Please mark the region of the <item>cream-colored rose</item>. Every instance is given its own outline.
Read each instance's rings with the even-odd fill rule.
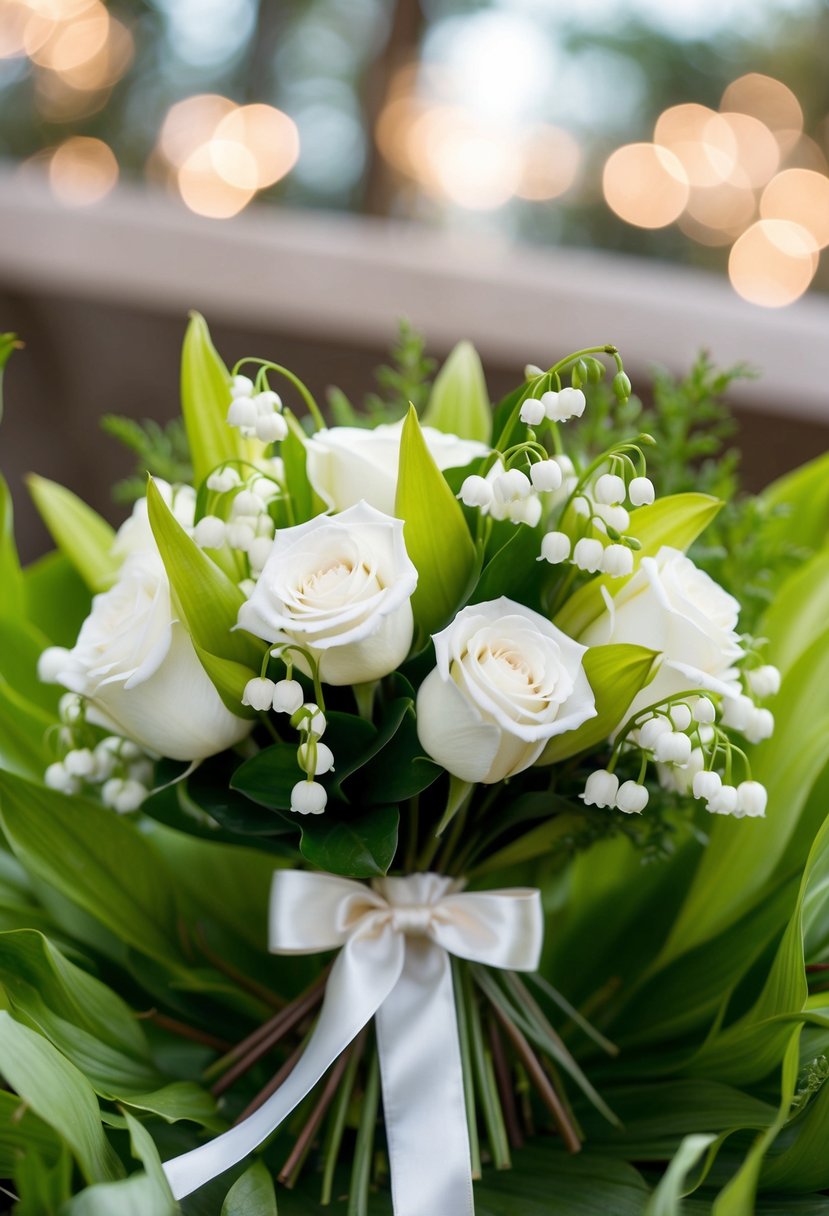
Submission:
[[[403,523],[362,502],[334,516],[319,516],[303,524],[279,531],[254,591],[239,612],[239,626],[271,643],[292,642],[310,651],[320,664],[320,678],[328,684],[343,685],[373,681],[393,671],[405,658],[412,642],[413,620],[410,598],[417,584],[417,573],[404,548]]]
[[[92,611],[82,626],[76,643],[56,676],[56,682],[88,699],[88,717],[92,722],[135,741],[148,752],[178,760],[199,760],[232,746],[248,733],[252,724],[228,711],[201,665],[185,627],[173,617],[168,579],[158,552],[150,549],[128,556],[113,587],[93,599]]]
[[[504,597],[462,609],[448,627],[434,637],[437,665],[423,682],[417,697],[417,726],[419,739],[426,752],[453,775],[470,782],[493,783],[523,771],[537,760],[550,738],[576,728],[596,714],[595,699],[583,668],[584,649],[541,615]]]
[[[664,545],[654,557],[644,557],[637,572],[612,600],[608,598],[607,609],[579,638],[589,646],[611,643],[630,643],[663,652],[661,666],[654,679],[637,696],[629,709],[629,715],[685,690],[702,688],[733,696],[740,691],[734,664],[743,656],[736,630],[739,611],[738,602],[680,551]]]
[[[394,515],[400,445],[403,425],[401,421],[393,424],[382,424],[373,429],[337,427],[319,431],[307,441],[307,473],[312,486],[329,507],[340,512],[362,500],[388,515]],[[489,448],[480,442],[463,439],[426,426],[421,428],[423,437],[437,465],[441,470],[456,467],[464,467],[473,460],[488,454]]]

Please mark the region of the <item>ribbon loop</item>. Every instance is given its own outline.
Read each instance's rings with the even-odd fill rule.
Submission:
[[[528,888],[474,893],[463,892],[458,881],[432,873],[379,879],[370,887],[334,875],[279,870],[273,877],[269,917],[270,950],[279,954],[306,954],[342,947],[329,977],[319,1019],[302,1058],[280,1088],[251,1116],[214,1140],[163,1164],[174,1196],[179,1200],[244,1158],[278,1127],[372,1018],[376,1019],[395,1216],[474,1216],[474,1211],[462,1068],[449,955],[512,970],[534,970],[538,964],[543,936],[540,892]]]

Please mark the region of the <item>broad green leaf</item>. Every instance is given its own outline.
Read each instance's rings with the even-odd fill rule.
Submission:
[[[15,1191],[21,1198],[14,1208],[14,1216],[59,1216],[63,1206],[71,1197],[74,1167],[71,1153],[65,1143],[60,1141],[61,1150],[55,1162],[47,1162],[36,1149],[31,1149],[16,1161],[10,1175],[13,1179]]]
[[[632,512],[629,532],[641,542],[641,549],[634,553],[634,574],[643,556],[653,556],[665,545],[684,551],[714,519],[723,503],[708,495],[697,493],[684,493],[659,499],[653,504],[641,507]],[[602,588],[612,596],[629,580],[615,579],[603,575],[587,582],[569,598],[554,621],[569,636],[576,638],[598,617],[606,610]]]
[[[584,658],[584,668],[596,700],[597,715],[575,730],[553,738],[536,764],[542,765],[559,762],[602,743],[624,722],[628,708],[636,696],[651,678],[658,653],[638,646],[624,644],[590,647]]]
[[[0,589],[0,615],[20,620],[25,614],[25,589],[14,537],[13,506],[10,491],[4,478],[0,477]]]
[[[21,1097],[6,1090],[0,1090],[0,1178],[11,1177],[20,1154],[35,1153],[42,1159],[51,1163],[57,1161],[61,1153],[61,1141],[54,1129],[37,1115],[32,1108]]]
[[[469,341],[462,341],[455,346],[435,378],[427,407],[422,419],[423,424],[467,439],[490,443],[493,418],[482,363],[475,348]]]
[[[66,556],[59,551],[52,551],[24,569],[27,615],[31,625],[41,631],[51,644],[69,647],[74,645],[81,625],[89,613],[91,601],[90,591]]]
[[[0,773],[0,818],[12,849],[30,872],[44,879],[74,903],[112,930],[123,942],[159,960],[176,963],[176,908],[173,884],[157,852],[133,822],[94,803],[34,785],[8,773]]]
[[[90,1182],[107,1181],[122,1176],[122,1168],[103,1131],[98,1104],[91,1086],[80,1071],[40,1035],[15,1021],[7,1011],[0,1013],[0,1071],[7,1082],[33,1110],[65,1140],[72,1150],[85,1177]]]
[[[580,829],[584,827],[584,815],[577,810],[557,814],[521,835],[515,840],[484,859],[471,872],[478,878],[549,854],[569,838],[576,837]]]
[[[261,750],[240,766],[234,773],[230,782],[231,789],[238,791],[258,804],[273,810],[290,810],[291,792],[295,784],[305,776],[299,765],[296,746],[285,743],[278,743]]]
[[[775,595],[759,627],[760,634],[769,640],[768,657],[785,675],[799,657],[824,630],[829,619],[829,550],[817,554],[790,575]]]
[[[352,878],[370,878],[384,875],[391,865],[397,846],[399,811],[396,806],[377,806],[359,814],[339,815],[330,807],[320,816],[304,816],[300,825],[302,833],[300,848],[305,859],[322,870]]]
[[[152,479],[149,479],[147,496],[149,520],[170,581],[173,594],[187,628],[197,646],[212,656],[250,667],[254,675],[259,669],[266,644],[246,632],[235,628],[239,608],[244,601],[244,594],[211,560],[186,533],[167,506]]]
[[[284,410],[284,416],[288,425],[288,434],[281,444],[280,451],[285,470],[285,480],[290,496],[293,511],[292,524],[299,524],[307,521],[326,510],[326,504],[314,491],[307,474],[307,458],[304,432],[290,410]]]
[[[0,679],[0,767],[19,774],[37,779],[41,777],[50,759],[46,745],[47,732],[54,723],[54,717],[16,692],[5,680]]]
[[[434,461],[424,440],[415,409],[411,406],[402,431],[396,501],[396,515],[404,521],[404,537],[408,554],[418,572],[418,583],[411,600],[415,621],[428,634],[434,633],[450,619],[467,594],[476,562],[476,553],[461,507]]]
[[[686,1178],[717,1138],[709,1134],[692,1134],[684,1138],[657,1187],[644,1210],[643,1216],[682,1216],[682,1198],[685,1192]]]
[[[121,561],[111,553],[116,534],[111,526],[71,491],[56,483],[36,475],[28,475],[27,484],[40,514],[58,548],[65,554],[92,592],[98,592],[107,589],[115,579]]]
[[[762,493],[763,502],[775,513],[765,523],[764,534],[772,544],[787,541],[794,547],[822,548],[829,536],[829,452],[784,475]]]
[[[195,484],[199,485],[217,465],[230,460],[253,460],[261,453],[262,444],[242,437],[238,429],[228,426],[226,419],[231,400],[229,372],[214,347],[204,318],[194,311],[190,317],[182,348],[181,369],[181,396],[182,412],[193,465]]]
[[[64,690],[57,686],[42,683],[38,678],[37,669],[38,660],[43,650],[49,645],[49,641],[39,630],[24,619],[0,619],[0,676],[11,688],[28,702],[56,719],[58,701]]]
[[[543,532],[543,527],[532,528],[525,524],[506,523],[501,525],[506,531],[506,540],[485,565],[468,602],[474,604],[496,599],[504,593],[504,588],[508,586],[510,598],[532,609],[545,614],[541,598],[541,592],[549,570],[545,563],[538,562]],[[499,524],[495,524],[493,537],[498,535]]]
[[[233,1184],[222,1205],[221,1216],[277,1216],[277,1203],[272,1178],[267,1168],[261,1161],[257,1161]]]
[[[233,660],[219,657],[207,651],[194,641],[194,648],[203,667],[217,691],[225,706],[236,716],[253,720],[258,716],[256,710],[242,704],[242,699],[247,682],[257,674],[257,670]]]
[[[143,1164],[143,1170],[117,1182],[98,1184],[88,1188],[73,1198],[62,1210],[61,1216],[176,1216],[180,1209],[171,1192],[155,1145],[149,1132],[137,1119],[125,1111],[125,1119],[130,1135],[133,1156]]]

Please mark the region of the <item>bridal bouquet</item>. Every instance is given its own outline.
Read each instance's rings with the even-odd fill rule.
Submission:
[[[168,477],[150,476],[117,534],[70,492],[35,476],[29,485],[59,552],[21,573],[5,528],[2,823],[8,845],[0,875],[18,915],[0,901],[0,1021],[0,1164],[26,1212],[56,1211],[71,1193],[72,1160],[88,1184],[61,1212],[216,1212],[275,1213],[272,1177],[329,1205],[347,1195],[349,1216],[373,1211],[390,1180],[395,1216],[471,1214],[483,1167],[504,1168],[529,1137],[560,1161],[590,1142],[621,1143],[631,1115],[614,1103],[621,1057],[605,1031],[652,994],[671,924],[721,821],[737,855],[751,850],[768,805],[762,744],[772,736],[781,676],[755,631],[757,588],[747,581],[748,625],[737,596],[709,574],[746,517],[717,522],[722,502],[704,491],[661,492],[662,438],[636,426],[638,406],[616,347],[594,346],[525,372],[520,385],[493,409],[475,350],[462,342],[429,387],[422,362],[405,384],[412,402],[375,403],[369,420],[335,393],[330,427],[309,389],[284,366],[260,358],[225,367],[197,315],[184,338],[181,389],[187,452],[166,452]],[[728,1060],[726,1012],[733,986],[695,964],[705,992],[667,1023],[682,1074],[682,1037],[708,1019],[707,1051]],[[644,960],[620,997],[605,948],[636,910],[644,921]],[[572,988],[543,925],[579,902],[580,961]],[[747,974],[773,936],[780,891],[767,864],[757,939],[739,937]],[[658,859],[624,895],[605,859],[621,848]],[[667,1205],[714,1136],[683,1150],[659,1186]],[[478,1187],[485,1211],[571,1211],[522,1197],[504,1207]],[[736,1125],[766,1128],[761,1098],[747,1095]],[[712,526],[716,537],[700,565],[685,552]],[[686,1132],[726,1131],[716,1120],[695,1124],[692,1093]],[[127,1139],[145,1168],[124,1178]],[[661,863],[670,881],[656,899],[650,875]],[[786,1055],[777,1037],[763,1077]],[[598,969],[586,993],[582,980],[592,952]],[[736,1012],[752,1013],[748,979]],[[653,1179],[638,1174],[642,1211]],[[591,1210],[629,1211],[618,1197]],[[642,1074],[652,1086],[661,1070],[650,1060]],[[762,526],[784,527],[770,508]]]

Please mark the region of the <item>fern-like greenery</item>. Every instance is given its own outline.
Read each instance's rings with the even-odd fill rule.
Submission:
[[[186,436],[182,420],[177,418],[163,426],[154,420],[138,421],[127,417],[110,414],[101,419],[102,429],[132,452],[136,458],[136,473],[114,484],[112,494],[115,501],[126,504],[134,502],[146,493],[146,477],[148,473],[172,483],[192,481],[192,472]]]
[[[437,362],[425,354],[425,339],[403,318],[398,323],[398,335],[390,354],[390,362],[377,368],[373,375],[381,392],[369,392],[358,411],[342,391],[334,386],[328,390],[328,401],[335,425],[373,427],[382,422],[391,422],[403,417],[412,402],[419,413],[425,409],[431,389],[431,376]]]

